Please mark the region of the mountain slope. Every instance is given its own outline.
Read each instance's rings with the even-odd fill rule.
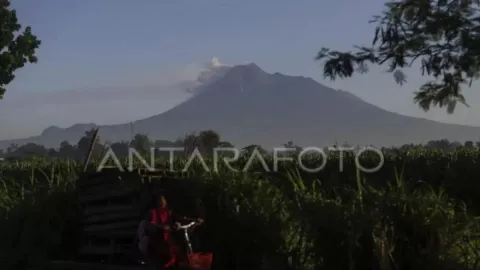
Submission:
[[[269,74],[254,64],[223,68],[220,76],[213,77],[195,90],[196,94],[190,99],[164,113],[136,121],[133,126],[136,133],[144,133],[155,139],[176,139],[190,132],[211,129],[219,132],[222,138],[240,146],[256,143],[269,147],[281,145],[292,139],[296,144],[322,147],[336,142],[340,143],[384,145],[395,145],[413,142],[425,142],[429,140],[445,138],[458,141],[477,140],[480,136],[480,128],[442,123],[418,118],[404,116],[384,110],[366,102],[349,93],[328,88],[309,78],[283,75],[279,73]],[[78,124],[66,129],[52,127],[46,130],[39,136],[21,140],[15,140],[16,143],[34,142],[57,147],[62,140],[77,141],[85,131],[95,126],[94,124]],[[102,139],[112,141],[131,139],[131,124],[101,126],[100,135]],[[0,147],[3,148],[14,141],[2,141]]]

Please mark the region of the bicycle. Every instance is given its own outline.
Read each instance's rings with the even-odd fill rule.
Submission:
[[[176,223],[175,230],[183,230],[183,236],[185,241],[186,247],[186,261],[179,264],[181,269],[196,270],[210,270],[213,258],[213,253],[194,253],[190,239],[189,230],[193,229],[196,226],[201,225],[194,221],[193,221],[185,225],[181,225],[180,223]]]

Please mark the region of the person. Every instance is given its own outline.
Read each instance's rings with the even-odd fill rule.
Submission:
[[[148,246],[149,248],[148,236],[146,233],[146,228],[147,222],[146,220],[142,220],[139,225],[138,229],[137,230],[136,238],[135,240],[137,241],[138,249],[142,258],[139,258],[138,262],[141,264],[145,264],[148,258]]]
[[[169,206],[166,197],[161,191],[153,195],[153,208],[149,210],[144,222],[144,230],[145,234],[140,237],[139,249],[147,260],[159,269],[171,269],[177,266],[180,261],[186,259],[185,254],[173,237],[172,233],[181,222],[191,221],[195,221],[199,224],[203,224],[203,219],[199,218],[195,219],[183,217],[176,214]]]

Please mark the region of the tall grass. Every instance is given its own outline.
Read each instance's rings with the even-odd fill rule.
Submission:
[[[205,245],[215,250],[217,269],[379,269],[477,269],[480,260],[479,225],[474,216],[480,209],[478,194],[480,187],[477,181],[480,171],[477,165],[480,158],[480,151],[465,151],[452,154],[437,152],[415,152],[386,154],[384,167],[375,174],[362,173],[355,167],[352,155],[344,159],[344,170],[340,173],[337,153],[329,155],[326,167],[318,173],[305,173],[294,163],[280,165],[278,172],[265,172],[260,163],[254,161],[249,172],[233,172],[220,163],[218,172],[205,172],[201,164],[195,161],[187,172],[181,172],[187,161],[180,159],[174,161],[183,195],[192,194],[201,199],[207,211],[207,224],[205,234],[209,241]],[[49,268],[44,262],[48,259],[74,256],[78,218],[74,197],[75,180],[83,168],[81,164],[59,160],[33,160],[26,162],[0,163],[0,221],[2,269],[22,269],[33,266]],[[360,160],[365,167],[374,167],[376,161],[374,155],[366,155]],[[314,167],[322,162],[317,156],[304,162]],[[158,167],[168,168],[168,160],[158,160]],[[244,159],[233,165],[240,169],[246,164]],[[273,168],[271,159],[266,159],[268,166]],[[205,161],[213,168],[211,160]]]

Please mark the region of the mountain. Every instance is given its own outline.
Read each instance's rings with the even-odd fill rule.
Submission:
[[[382,109],[364,101],[351,93],[326,87],[311,79],[299,76],[289,76],[278,73],[269,74],[256,65],[252,64],[223,67],[215,74],[203,74],[202,83],[191,91],[196,94],[191,98],[166,112],[148,118],[134,121],[134,132],[147,134],[152,138],[173,140],[183,136],[187,133],[210,129],[219,132],[223,139],[231,142],[238,146],[244,146],[250,144],[260,144],[266,147],[279,146],[290,140],[299,145],[322,147],[336,143],[387,145],[397,145],[407,143],[418,143],[445,138],[458,141],[475,140],[480,139],[480,127],[447,124],[419,118],[405,116]],[[22,144],[29,142],[39,143],[51,147],[57,147],[63,139],[76,143],[85,131],[97,125],[91,124],[77,124],[69,128],[49,127],[39,136],[18,140],[0,141],[0,148],[5,148],[12,143]],[[100,126],[100,135],[102,140],[117,141],[131,139],[132,123],[127,124]]]

